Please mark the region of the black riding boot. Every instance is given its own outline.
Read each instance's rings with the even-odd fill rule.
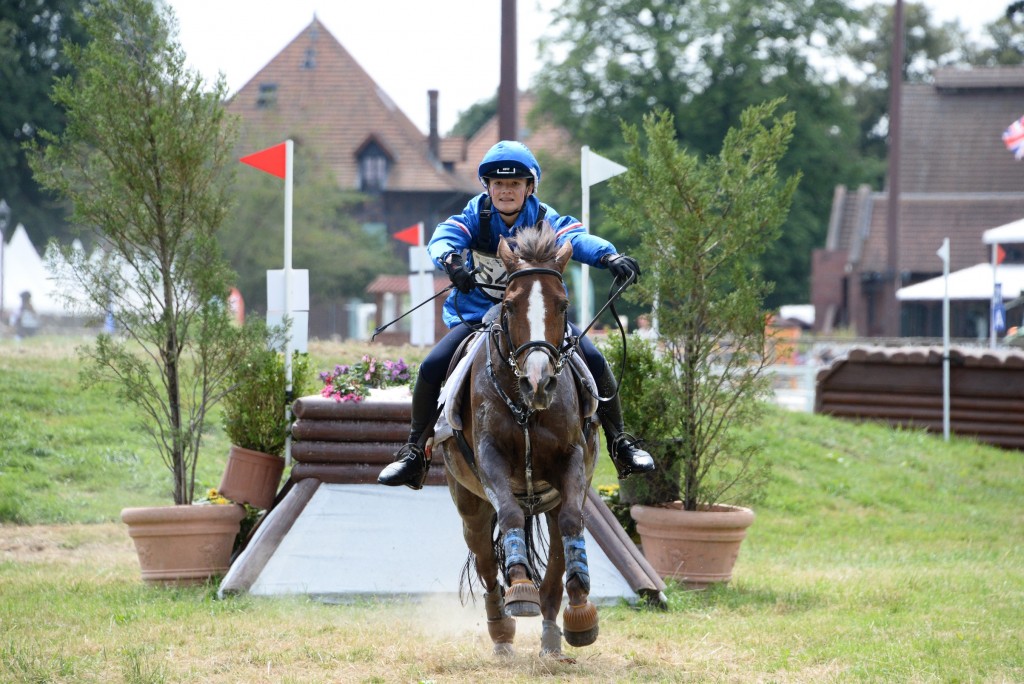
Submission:
[[[421,438],[437,417],[437,403],[441,387],[425,380],[422,376],[418,376],[412,394],[412,416],[408,443],[402,446],[395,454],[395,462],[387,466],[378,476],[378,483],[389,486],[405,485],[415,490],[422,488],[429,466],[426,460]]]
[[[606,366],[604,373],[596,380],[600,397],[614,397],[608,401],[601,401],[596,412],[603,426],[610,454],[620,479],[624,478],[633,473],[652,472],[655,468],[655,463],[648,452],[638,447],[639,440],[625,431],[619,397],[616,391],[616,383],[611,368]]]

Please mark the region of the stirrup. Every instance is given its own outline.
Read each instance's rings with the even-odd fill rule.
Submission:
[[[641,440],[624,431],[614,437],[610,446],[610,453],[613,463],[616,468],[619,479],[623,479],[634,473],[644,473],[654,471],[656,466],[652,457],[647,451],[639,448]],[[625,454],[620,453],[625,450]]]
[[[422,448],[418,444],[406,443],[395,454],[395,461],[382,470],[378,477],[378,483],[387,486],[394,486],[405,485],[414,490],[422,489],[429,467],[429,463]]]

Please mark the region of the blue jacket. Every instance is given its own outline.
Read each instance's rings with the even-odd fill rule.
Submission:
[[[443,269],[443,258],[453,250],[466,256],[466,269],[475,269],[472,254],[466,250],[480,246],[482,251],[491,254],[496,253],[500,237],[511,237],[522,227],[535,225],[542,203],[533,195],[527,198],[524,207],[511,228],[506,226],[497,210],[492,210],[490,226],[480,226],[480,212],[487,194],[482,193],[470,201],[461,214],[452,216],[437,226],[428,244],[428,251],[436,266]],[[605,268],[599,263],[602,257],[616,253],[615,247],[605,239],[589,234],[579,220],[570,216],[561,216],[551,207],[545,204],[545,219],[556,233],[556,242],[560,246],[569,240],[572,244],[574,260],[596,267]],[[478,322],[495,302],[478,287],[465,295],[453,289],[445,301],[443,317],[445,323],[450,329],[461,323],[460,315],[468,322]],[[477,241],[482,229],[489,240]]]

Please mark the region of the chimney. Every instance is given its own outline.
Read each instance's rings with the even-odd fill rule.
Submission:
[[[430,153],[435,160],[439,159],[439,144],[438,121],[438,100],[439,90],[428,90],[429,110],[429,149]]]
[[[501,17],[500,79],[498,93],[498,111],[499,139],[504,140],[518,140],[517,103],[517,63],[516,10],[516,0],[502,0]]]

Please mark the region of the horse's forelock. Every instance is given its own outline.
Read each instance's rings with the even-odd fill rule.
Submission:
[[[558,252],[558,248],[555,237],[555,233],[550,224],[545,220],[539,226],[526,228],[517,233],[514,250],[517,256],[523,261],[536,264],[554,261]]]

